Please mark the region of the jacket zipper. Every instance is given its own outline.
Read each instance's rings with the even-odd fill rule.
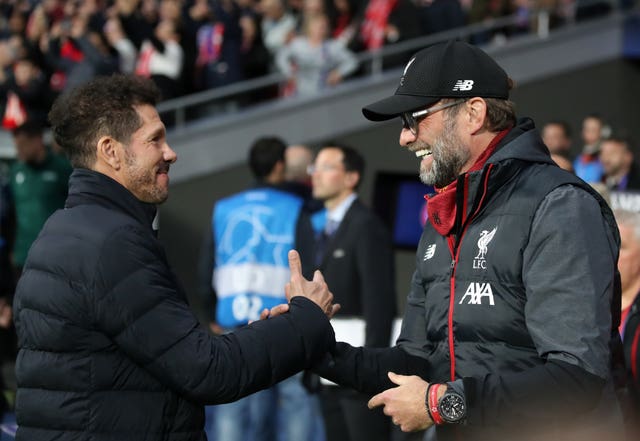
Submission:
[[[447,237],[449,248],[452,255],[452,259],[450,267],[450,293],[448,317],[448,340],[450,360],[450,381],[455,381],[455,355],[453,325],[453,317],[455,305],[455,272],[458,262],[461,242],[472,220],[478,213],[483,204],[486,195],[489,175],[494,164],[489,164],[483,183],[483,193],[477,207],[470,217],[464,221],[461,234],[454,239],[451,235]]]

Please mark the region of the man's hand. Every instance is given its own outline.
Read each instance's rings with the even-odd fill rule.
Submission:
[[[211,322],[210,324],[209,322],[209,328],[211,332],[215,335],[220,335],[224,334],[224,330],[220,325],[215,322]]]
[[[301,263],[299,254],[294,250],[290,250],[288,254],[289,264],[291,275],[290,282],[285,285],[285,292],[287,300],[290,301],[292,297],[298,296],[302,296],[306,297],[318,305],[325,313],[329,319],[340,309],[340,304],[333,304],[333,295],[329,290],[320,271],[316,270],[312,281],[306,280],[302,275]]]
[[[265,308],[262,310],[260,315],[259,320],[263,320],[281,315],[289,310],[289,304],[280,304],[270,308],[272,309]]]
[[[384,414],[390,416],[394,424],[400,427],[403,432],[411,432],[426,429],[434,424],[429,416],[426,408],[425,401],[426,394],[429,384],[417,376],[408,376],[398,375],[392,372],[388,372],[388,376],[391,381],[399,387],[388,389],[372,397],[368,403],[368,407],[371,409],[382,405]]]
[[[0,301],[0,327],[5,329],[9,328],[12,322],[12,308],[10,304],[9,305],[3,297]]]

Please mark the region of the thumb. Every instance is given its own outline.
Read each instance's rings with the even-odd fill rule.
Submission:
[[[389,379],[395,384],[397,385],[401,385],[405,383],[406,378],[409,378],[406,376],[397,374],[393,372],[389,371],[388,374]]]

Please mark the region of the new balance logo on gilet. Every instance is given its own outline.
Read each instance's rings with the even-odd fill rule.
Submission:
[[[472,90],[474,82],[473,80],[457,80],[452,90],[455,91],[467,91]]]

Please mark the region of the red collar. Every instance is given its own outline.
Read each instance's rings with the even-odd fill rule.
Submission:
[[[436,194],[430,197],[426,195],[428,217],[429,221],[439,234],[446,237],[450,234],[455,222],[456,216],[456,196],[458,179],[446,186],[441,188],[436,188]],[[496,135],[473,165],[464,175],[464,205],[466,206],[468,187],[468,176],[470,172],[481,170],[484,166],[489,158],[494,152],[498,144],[506,135],[510,129],[505,129]],[[466,215],[466,207],[465,209],[463,215]]]

